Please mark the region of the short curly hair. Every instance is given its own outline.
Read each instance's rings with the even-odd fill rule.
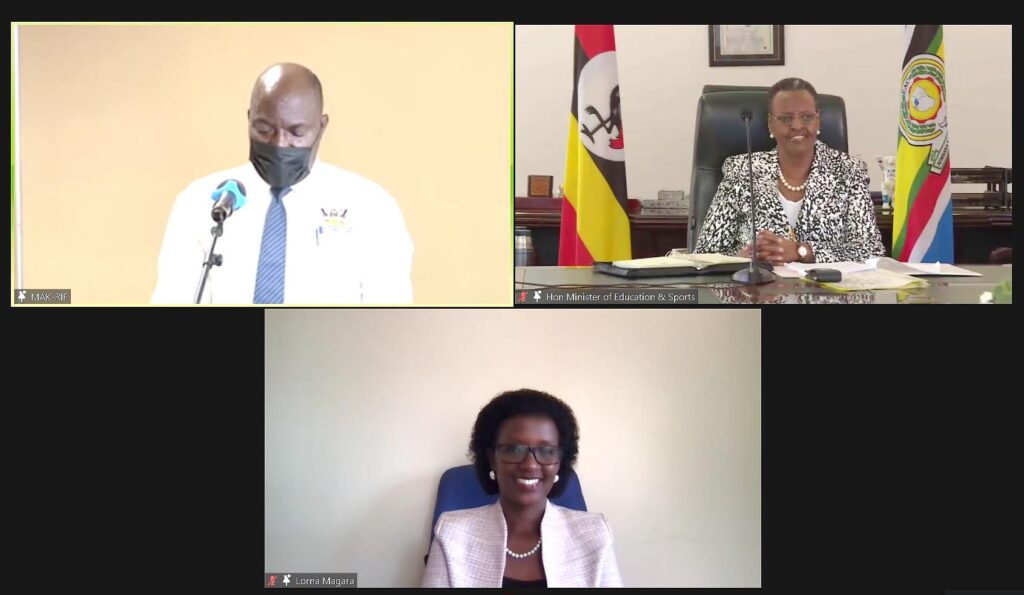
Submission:
[[[564,492],[578,455],[579,429],[572,409],[563,401],[545,392],[524,388],[499,394],[480,410],[473,428],[469,446],[469,454],[473,462],[478,479],[486,494],[498,494],[497,483],[489,479],[490,465],[487,454],[489,450],[495,447],[501,424],[508,419],[517,416],[537,416],[552,419],[559,434],[559,444],[564,450],[558,473],[563,479],[553,485],[548,496],[557,497]]]
[[[777,82],[769,89],[767,97],[767,102],[769,113],[772,101],[777,94],[784,91],[806,91],[811,95],[814,101],[816,109],[818,109],[818,94],[813,85],[805,80],[794,77],[790,77],[781,80]]]

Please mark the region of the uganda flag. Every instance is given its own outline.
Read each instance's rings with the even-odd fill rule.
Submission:
[[[627,197],[623,133],[613,25],[576,25],[575,32],[574,79],[559,247],[559,266],[590,265],[595,261],[613,261],[631,258],[630,228],[626,213]]]
[[[945,81],[943,30],[941,25],[906,26],[905,48],[901,84],[893,223],[893,258],[905,262],[953,262],[953,231]]]

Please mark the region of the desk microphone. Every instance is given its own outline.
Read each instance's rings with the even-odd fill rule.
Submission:
[[[750,216],[752,236],[750,264],[749,268],[737,271],[733,274],[732,279],[739,283],[748,285],[769,283],[777,279],[771,270],[766,270],[757,266],[757,236],[755,212],[754,186],[752,168],[752,147],[750,127],[752,116],[751,110],[745,108],[741,114],[746,128],[748,173],[750,196]]]

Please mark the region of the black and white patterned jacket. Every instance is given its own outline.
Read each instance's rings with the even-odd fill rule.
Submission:
[[[885,254],[869,191],[866,163],[816,141],[813,164],[795,229],[798,240],[810,244],[817,262],[861,261]],[[723,165],[723,178],[712,201],[695,247],[697,253],[735,254],[750,241],[750,196],[746,153],[727,158]],[[788,236],[789,225],[780,201],[778,187],[778,154],[776,149],[752,154],[757,230],[767,230],[784,237]]]

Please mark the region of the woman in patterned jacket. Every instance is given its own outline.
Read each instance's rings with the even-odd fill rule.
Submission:
[[[776,265],[794,261],[826,263],[844,261],[861,261],[885,254],[868,187],[869,180],[864,162],[831,148],[817,139],[820,125],[816,91],[809,82],[797,78],[786,78],[772,86],[768,95],[768,118],[770,135],[778,144],[774,150],[752,153],[759,259]],[[742,154],[725,159],[723,166],[723,178],[712,201],[694,252],[750,255],[750,195],[747,156]]]

